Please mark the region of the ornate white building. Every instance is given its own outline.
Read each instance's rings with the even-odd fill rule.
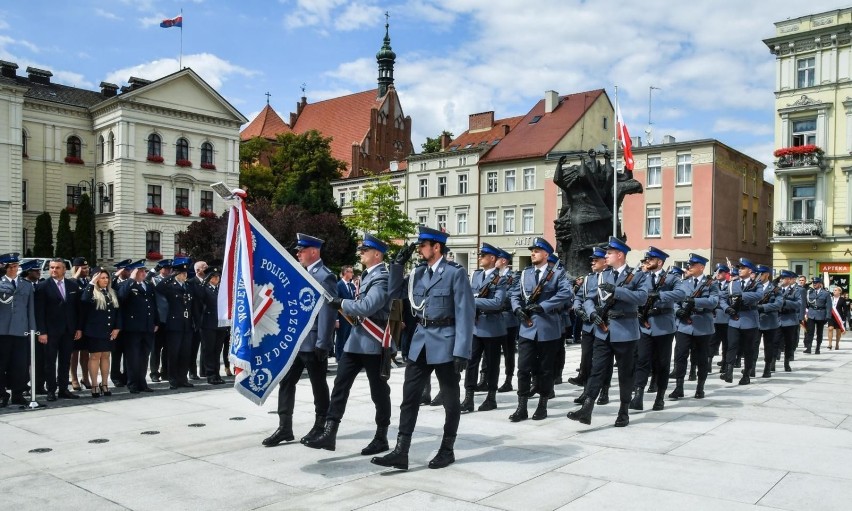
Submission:
[[[239,127],[248,120],[194,72],[187,68],[154,81],[131,77],[126,87],[103,82],[99,92],[51,83],[51,72],[27,67],[27,76],[18,76],[16,64],[0,60],[0,162],[0,253],[14,251],[24,253],[33,246],[36,217],[44,211],[50,212],[55,236],[60,210],[67,208],[73,213],[82,193],[92,196],[96,213],[95,248],[98,261],[105,263],[127,258],[168,257],[180,251],[175,236],[203,214],[221,214],[226,207],[208,186],[218,180],[236,188],[239,176]]]

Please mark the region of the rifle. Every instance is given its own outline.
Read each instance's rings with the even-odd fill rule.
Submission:
[[[688,324],[692,324],[693,322],[691,318],[695,306],[694,299],[700,297],[707,285],[714,281],[714,278],[717,273],[715,271],[712,277],[702,276],[702,281],[696,289],[694,293],[690,296],[694,301],[687,301],[687,305],[682,307],[678,312],[677,316]]]
[[[486,282],[482,288],[478,291],[477,297],[482,298],[490,298],[492,288],[497,285],[501,277],[499,270],[494,270],[494,277],[490,281]]]
[[[540,278],[538,283],[526,300],[526,305],[535,304],[543,291],[544,284],[552,278],[554,265],[548,263],[547,267],[546,274]],[[525,322],[527,327],[532,327],[533,323],[532,319],[528,317]]]
[[[600,327],[604,333],[608,332],[608,328],[607,317],[609,312],[614,305],[616,300],[615,297],[616,292],[613,292],[611,296],[605,302],[598,314],[603,319],[603,323]],[[622,287],[628,284],[633,280],[635,269],[628,267],[628,276],[620,283],[615,287]]]
[[[649,296],[639,314],[643,325],[646,328],[650,328],[650,323],[648,319],[648,316],[653,308],[654,303],[659,299],[659,295],[654,296]],[[658,291],[664,285],[668,275],[671,270],[671,265],[668,270],[664,271],[656,285],[653,287],[653,291]]]
[[[728,300],[730,307],[729,305],[729,309],[734,309],[734,314],[729,314],[734,321],[739,320],[739,316],[738,312],[742,306],[742,300],[741,295],[737,296],[731,296],[729,292]],[[751,291],[755,287],[757,282],[756,279],[752,279],[747,288],[741,288],[741,293]],[[732,287],[733,278],[730,284],[729,282],[729,290],[731,285]],[[725,312],[728,313],[727,310],[726,308]]]

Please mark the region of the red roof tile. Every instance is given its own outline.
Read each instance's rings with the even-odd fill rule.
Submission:
[[[482,144],[490,147],[494,145],[494,141],[502,140],[506,135],[506,125],[511,132],[525,116],[517,116],[508,118],[500,119],[494,121],[491,130],[486,130],[466,131],[451,141],[448,147],[449,150],[459,150],[473,147]]]
[[[549,114],[544,114],[544,99],[539,100],[535,106],[531,109],[509,133],[506,137],[482,158],[481,163],[489,163],[508,160],[543,157],[574,127],[591,105],[603,94],[606,98],[604,89],[590,91],[577,93],[559,97],[559,105]],[[530,124],[537,116],[541,117],[537,122]]]
[[[274,140],[278,134],[290,131],[289,127],[271,107],[268,103],[264,108],[242,131],[240,135],[242,141],[248,140],[255,137],[259,136],[267,139]]]

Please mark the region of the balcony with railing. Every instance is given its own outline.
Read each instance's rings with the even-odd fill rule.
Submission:
[[[814,145],[804,145],[778,149],[774,152],[774,156],[778,158],[775,163],[776,172],[798,173],[824,171],[827,167],[824,161],[824,151],[820,148]]]
[[[815,238],[819,238],[823,236],[823,222],[820,220],[809,219],[807,220],[792,220],[776,221],[774,233],[777,238],[786,238],[784,239],[798,238],[810,240]]]

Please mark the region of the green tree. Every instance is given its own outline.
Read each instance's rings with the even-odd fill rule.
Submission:
[[[276,189],[276,179],[270,167],[259,164],[242,168],[240,174],[240,187],[244,189],[248,193],[247,201],[250,202],[263,199],[268,200],[272,200],[275,195]]]
[[[49,212],[42,212],[36,219],[34,243],[32,253],[34,257],[53,257],[54,253],[53,239],[52,220]]]
[[[390,176],[386,174],[378,177],[366,184],[363,189],[363,196],[352,202],[352,215],[345,218],[344,223],[355,232],[361,235],[368,232],[388,243],[398,247],[396,240],[403,240],[409,235],[415,233],[416,225],[400,208],[401,203],[397,189],[391,182]]]
[[[339,212],[339,207],[334,199],[330,181],[341,178],[341,173],[345,168],[345,163],[331,156],[331,138],[324,137],[314,129],[303,134],[285,133],[278,136],[275,153],[270,156],[271,169],[276,180],[275,203],[282,206],[293,205],[299,206],[311,213]]]
[[[272,149],[272,143],[264,138],[258,136],[241,143],[240,146],[240,162],[241,170],[250,167],[262,164],[263,160],[265,160]]]
[[[423,149],[422,153],[438,153],[441,149],[441,139],[443,136],[447,136],[451,139],[454,139],[454,134],[444,129],[439,136],[435,138],[428,137],[425,143],[421,144],[422,149]]]
[[[70,215],[67,209],[63,209],[60,213],[56,244],[55,256],[67,259],[70,259],[74,257],[74,238],[73,233],[70,227]]]
[[[88,194],[83,194],[80,198],[77,208],[77,216],[74,233],[74,255],[85,257],[88,261],[90,265],[95,265],[96,262],[93,237],[95,228],[94,223],[94,211]]]

